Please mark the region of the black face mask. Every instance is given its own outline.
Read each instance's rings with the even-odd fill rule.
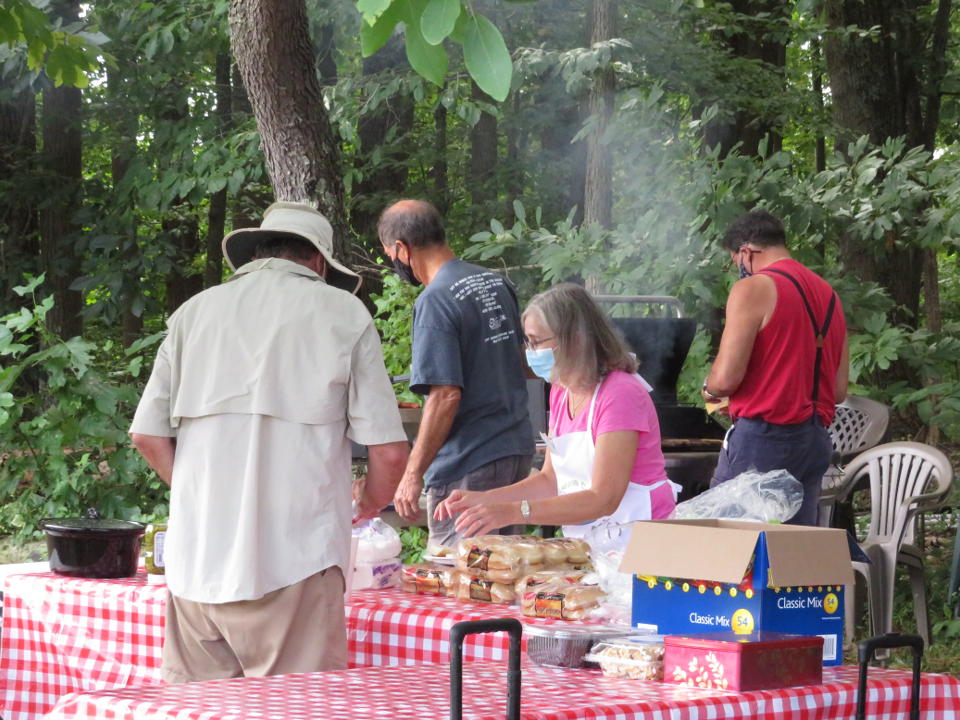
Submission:
[[[752,276],[753,272],[747,269],[746,265],[742,260],[739,265],[739,278],[742,279]]]
[[[410,265],[402,262],[397,255],[393,260],[393,269],[399,277],[414,287],[420,286],[422,283],[416,278]]]

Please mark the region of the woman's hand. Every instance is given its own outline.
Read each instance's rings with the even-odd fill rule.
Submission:
[[[435,520],[453,519],[457,514],[466,509],[481,502],[482,491],[452,490],[449,496],[439,503],[435,509],[434,516]]]
[[[518,503],[514,502],[500,503],[476,504],[460,513],[455,523],[455,527],[458,533],[465,537],[469,537],[485,534],[511,524],[523,524],[524,520],[520,512]]]

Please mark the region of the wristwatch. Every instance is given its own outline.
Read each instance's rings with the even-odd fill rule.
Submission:
[[[530,506],[528,500],[525,499],[520,501],[520,511],[522,518],[526,521],[530,520],[531,511]]]

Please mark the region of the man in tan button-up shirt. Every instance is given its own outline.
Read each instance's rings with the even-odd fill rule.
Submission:
[[[192,297],[168,319],[169,333],[162,344],[130,430],[135,446],[172,489],[165,564],[169,591],[163,670],[166,681],[177,682],[346,668],[346,644],[343,608],[343,570],[349,560],[351,493],[350,440],[369,446],[369,472],[358,514],[372,517],[391,500],[406,462],[408,447],[372,318],[358,298],[327,283],[335,277],[356,289],[360,279],[332,257],[332,228],[322,215],[306,205],[278,202],[268,209],[260,228],[234,231],[224,239],[224,254],[236,274],[228,282]]]

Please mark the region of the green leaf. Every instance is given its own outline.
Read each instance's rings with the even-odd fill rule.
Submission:
[[[10,11],[4,7],[0,7],[0,43],[7,44],[13,44],[19,40],[20,36],[20,26]]]
[[[372,24],[385,12],[389,9],[393,9],[397,3],[396,0],[357,0],[356,6],[366,24]]]
[[[453,31],[461,12],[460,0],[429,0],[420,19],[420,30],[426,42],[432,45],[439,45]]]
[[[362,56],[367,57],[373,54],[383,47],[392,35],[397,24],[402,20],[402,4],[398,2],[391,5],[383,14],[379,16],[373,24],[362,23],[360,35]]]
[[[502,36],[497,28],[484,16],[475,14],[468,24],[464,46],[464,60],[468,71],[479,87],[491,97],[498,101],[504,101],[509,93],[512,75],[512,61]]]
[[[409,21],[405,26],[405,35],[406,55],[411,66],[415,71],[428,80],[438,86],[442,86],[445,81],[448,64],[448,59],[445,49],[441,46],[428,44],[424,39],[419,30],[419,23]]]
[[[242,186],[246,178],[244,170],[238,167],[232,174],[228,183],[228,192],[231,194],[236,194]]]

